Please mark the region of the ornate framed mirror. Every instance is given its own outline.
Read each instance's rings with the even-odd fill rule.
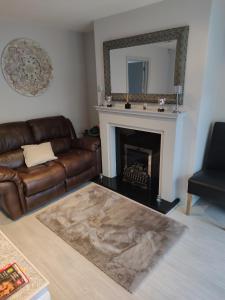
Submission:
[[[111,95],[113,101],[124,101],[128,95],[130,102],[144,102],[153,103],[158,102],[158,98],[166,98],[168,104],[172,104],[176,102],[175,86],[182,86],[184,90],[186,60],[189,29],[189,26],[175,28],[113,40],[103,42],[104,68],[105,92],[106,97]],[[180,104],[183,104],[183,95],[180,96]]]

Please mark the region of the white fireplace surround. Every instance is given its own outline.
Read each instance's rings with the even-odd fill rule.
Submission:
[[[111,178],[116,176],[116,149],[115,128],[119,127],[132,129],[161,134],[160,172],[159,185],[159,193],[162,198],[170,202],[171,202],[176,198],[180,197],[178,188],[181,160],[181,146],[182,120],[185,113],[180,113],[178,114],[169,112],[145,111],[136,109],[110,108],[102,106],[97,106],[96,108],[99,114],[100,134],[101,138],[103,175]]]

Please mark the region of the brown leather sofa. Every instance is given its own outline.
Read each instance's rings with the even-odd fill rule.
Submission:
[[[76,136],[74,129],[70,120],[62,116],[50,117],[30,120],[25,122],[19,122],[0,124],[0,205],[2,209],[7,215],[13,219],[17,219],[27,212],[47,202],[51,199],[64,193],[74,187],[94,177],[100,173],[101,169],[100,140],[97,138],[86,137],[79,139]],[[23,154],[22,145],[31,144],[38,144],[46,141],[50,141],[54,152],[59,159],[29,168],[26,167]]]

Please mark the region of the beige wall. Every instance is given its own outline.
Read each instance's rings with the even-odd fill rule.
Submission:
[[[213,3],[210,21],[209,40],[209,46],[207,56],[207,65],[205,75],[203,90],[203,95],[201,104],[200,115],[198,123],[197,141],[198,147],[197,145],[196,162],[197,168],[200,168],[202,164],[202,158],[204,157],[205,147],[210,130],[215,121],[225,122],[225,95],[224,91],[225,73],[225,0],[214,0]]]
[[[54,77],[48,89],[43,95],[36,97],[28,97],[20,95],[10,88],[3,77],[2,72],[0,72],[0,123],[18,120],[25,120],[31,118],[62,114],[71,119],[79,135],[88,125],[85,67],[84,58],[83,38],[82,34],[77,33],[70,31],[48,28],[30,23],[17,23],[0,21],[0,53],[7,43],[13,39],[23,37],[30,38],[38,42],[48,53],[52,61],[54,70],[53,73]]]
[[[94,35],[94,31],[90,31],[92,32],[84,33],[85,56],[86,71],[87,97],[88,103],[88,107],[87,112],[88,110],[89,124],[90,126],[94,126],[98,124],[98,117],[95,111],[94,106],[97,105],[97,88],[96,69],[95,54]]]

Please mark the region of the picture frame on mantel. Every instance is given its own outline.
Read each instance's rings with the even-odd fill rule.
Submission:
[[[110,50],[138,46],[160,42],[168,42],[173,40],[177,40],[176,49],[175,67],[174,76],[174,86],[182,86],[184,91],[185,74],[187,51],[189,31],[189,26],[180,27],[169,29],[148,33],[127,37],[103,42],[104,71],[105,96],[112,96],[112,101],[124,102],[127,98],[127,93],[112,93],[111,86],[110,56]],[[166,98],[166,104],[176,104],[176,94],[128,94],[129,102],[140,103],[158,103],[159,98]],[[178,104],[183,104],[183,93],[180,97],[180,103]]]

